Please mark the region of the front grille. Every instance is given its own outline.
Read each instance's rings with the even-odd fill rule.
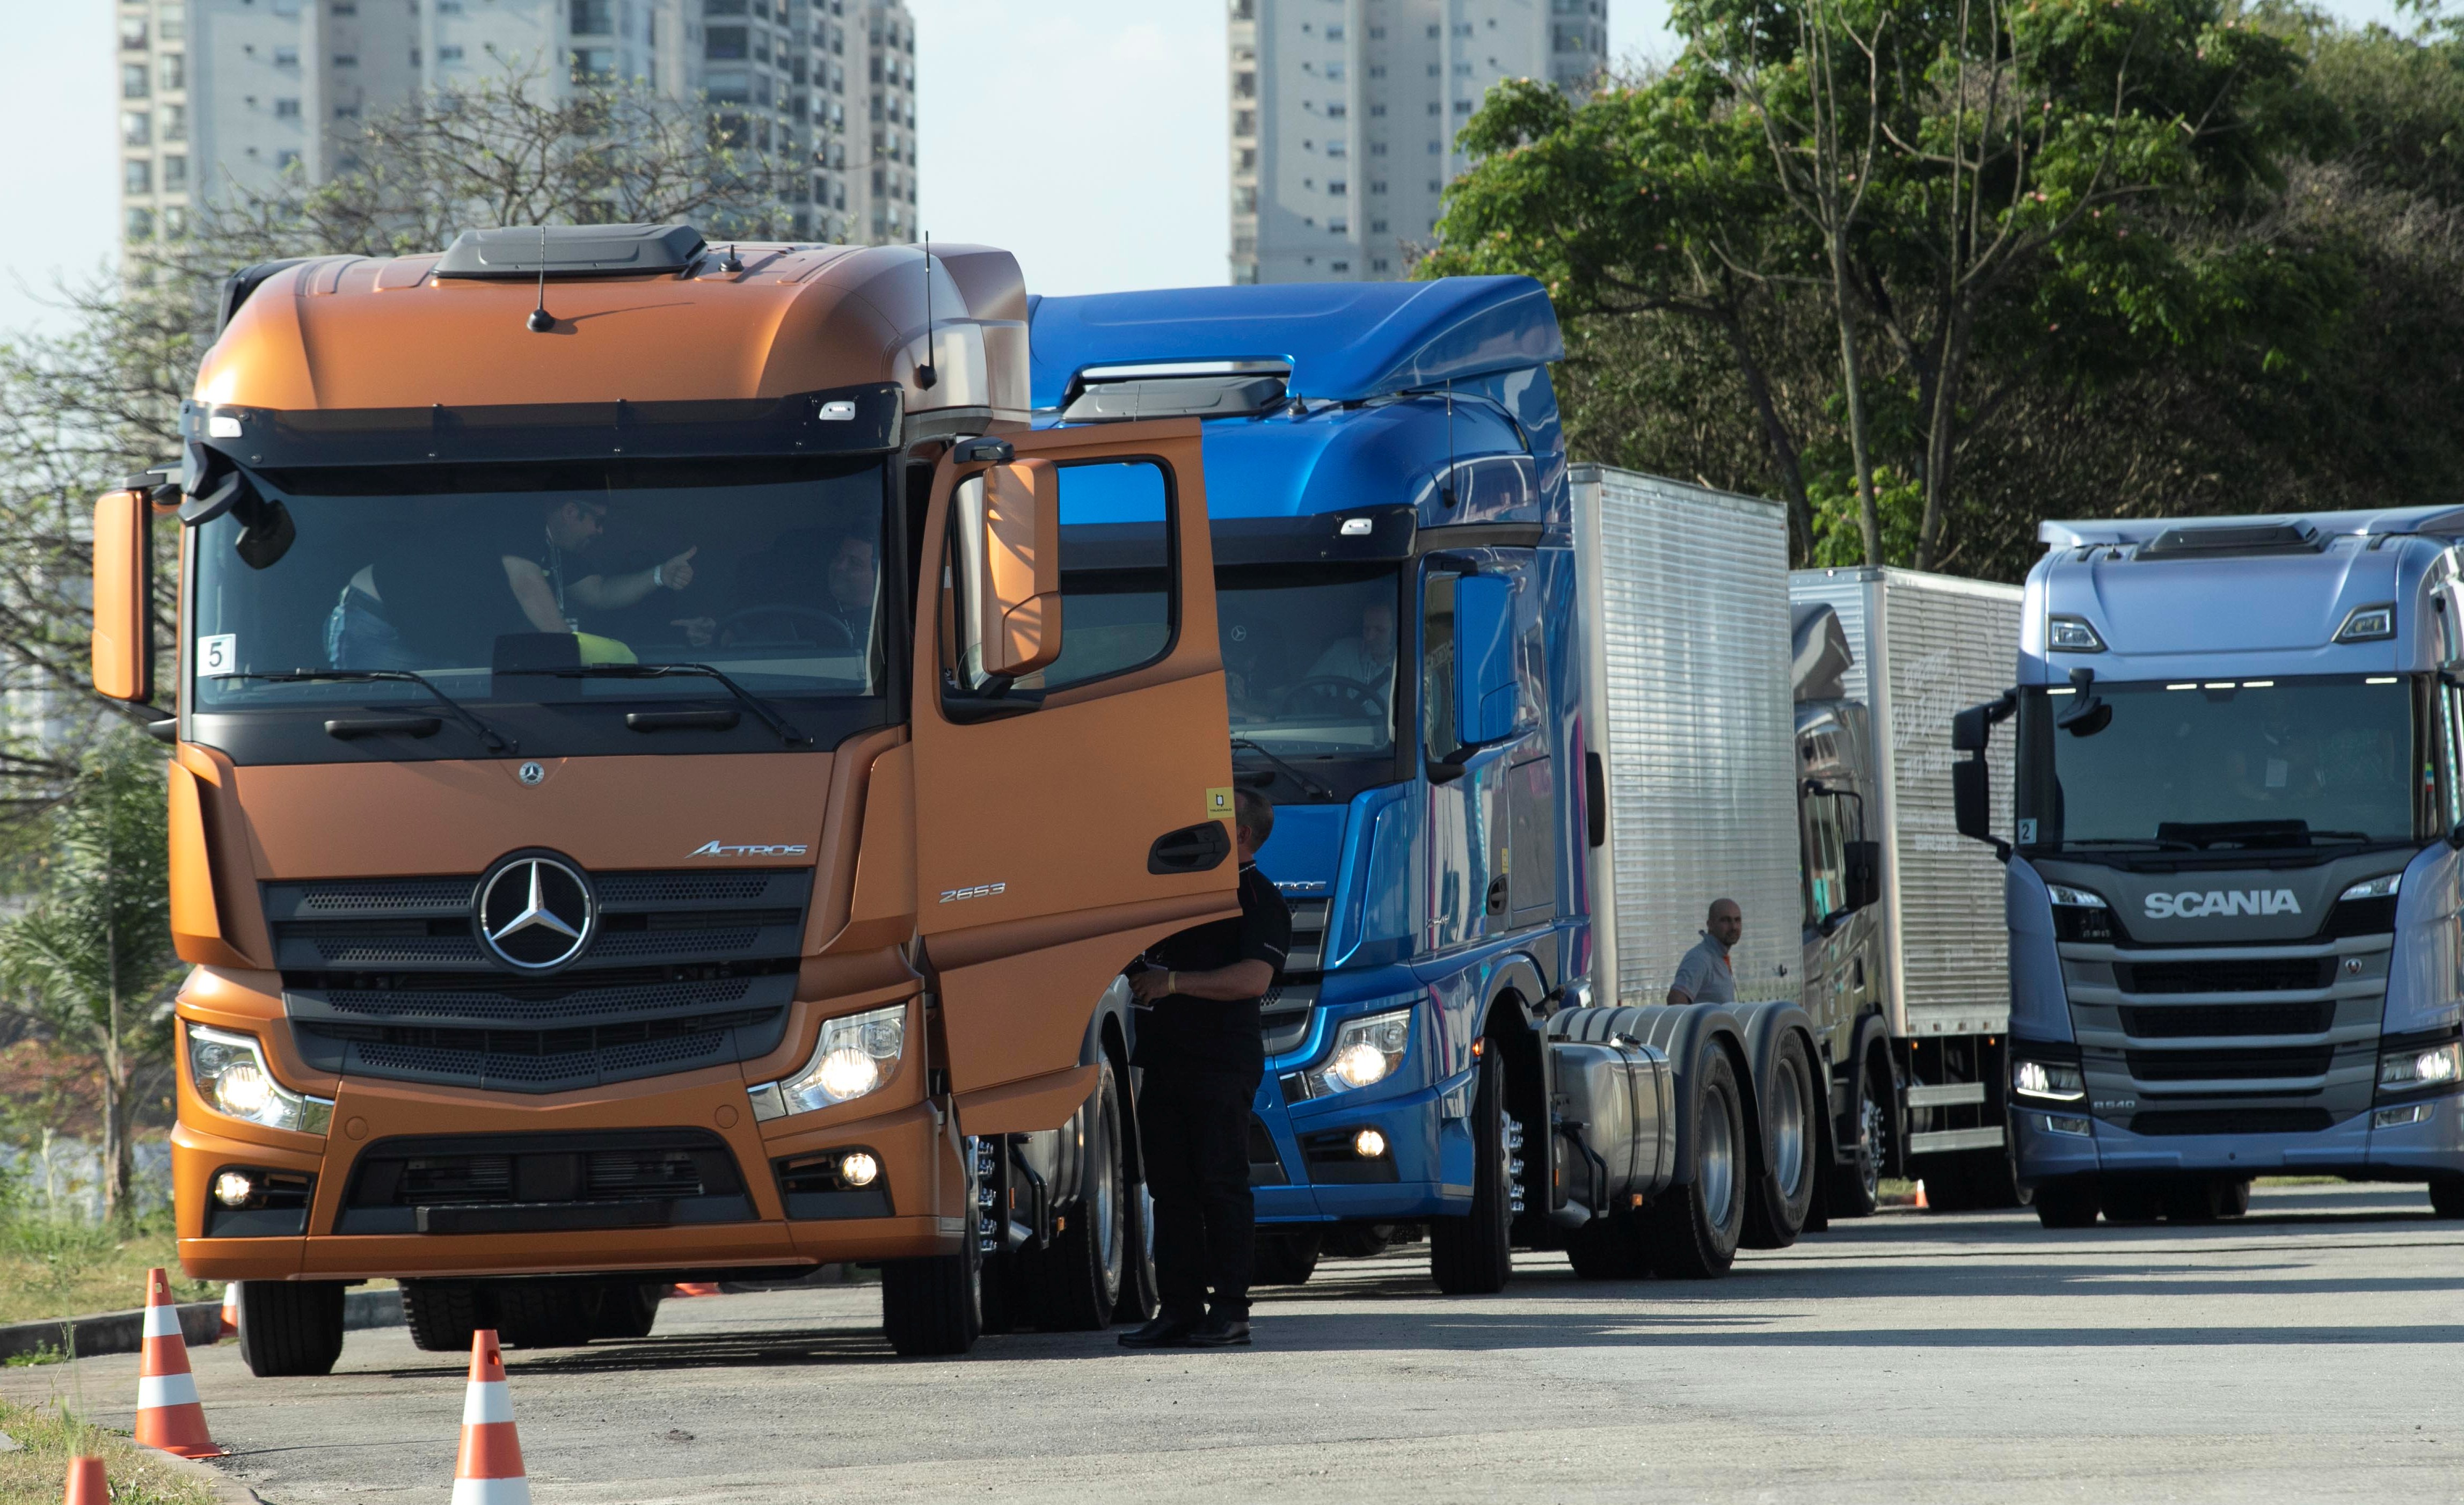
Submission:
[[[1249,1164],[1249,1181],[1252,1186],[1271,1185],[1279,1186],[1287,1184],[1289,1179],[1270,1134],[1265,1124],[1253,1114],[1249,1120],[1247,1133],[1247,1156]]]
[[[2333,1046],[2182,1051],[2128,1051],[2126,1057],[2130,1072],[2136,1080],[2148,1082],[2202,1080],[2299,1079],[2323,1077],[2328,1070],[2334,1055]]]
[[[2193,993],[2239,993],[2321,990],[2332,984],[2338,958],[2328,957],[2250,957],[2211,960],[2116,962],[2114,969],[2117,986],[2123,992],[2144,995]]]
[[[2162,1136],[2317,1132],[2331,1126],[2332,1115],[2324,1108],[2236,1108],[2206,1110],[2153,1110],[2137,1113],[2130,1122],[2131,1132],[2144,1135]]]
[[[1318,971],[1323,967],[1323,948],[1331,903],[1324,897],[1287,900],[1291,921],[1290,945],[1284,970],[1290,974]]]
[[[476,877],[338,880],[265,884],[267,914],[285,978],[285,1002],[301,1053],[318,1068],[343,1075],[535,1093],[562,1091],[741,1061],[776,1049],[792,997],[812,879],[806,868],[594,874],[599,925],[590,946],[572,965],[542,978],[495,967],[480,946],[472,914]]]
[[[717,1135],[687,1128],[625,1131],[382,1139],[366,1147],[354,1165],[334,1230],[340,1233],[539,1232],[750,1220],[755,1214],[733,1156]]]
[[[2337,1007],[2333,1000],[2282,1004],[2205,1004],[2143,1007],[2123,1006],[2119,1011],[2123,1032],[2133,1037],[2153,1038],[2248,1036],[2294,1036],[2321,1034],[2331,1027]]]

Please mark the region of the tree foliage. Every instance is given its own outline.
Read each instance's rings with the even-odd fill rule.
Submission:
[[[1688,49],[1663,72],[1612,82],[1579,104],[1537,84],[1500,85],[1463,135],[1481,164],[1455,185],[1426,273],[1522,271],[1547,281],[1569,326],[1569,429],[1585,454],[1781,496],[1805,560],[1890,562],[2016,577],[2041,517],[2438,498],[2453,443],[2431,413],[2463,395],[2453,339],[2387,346],[2388,320],[2420,316],[2452,332],[2457,181],[2464,181],[2464,74],[2453,39],[2348,31],[2285,6],[2243,11],[2216,0],[1683,0],[1675,11]]]

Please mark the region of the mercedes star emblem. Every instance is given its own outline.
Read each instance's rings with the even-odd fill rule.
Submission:
[[[595,905],[590,886],[578,869],[552,857],[526,856],[506,861],[481,884],[476,906],[477,929],[486,948],[504,964],[522,971],[548,971],[576,959],[587,946],[594,930]]]

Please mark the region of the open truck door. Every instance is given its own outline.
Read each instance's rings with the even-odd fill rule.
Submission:
[[[970,1133],[1022,1132],[1062,1124],[1087,1097],[1095,1076],[1081,1052],[1098,999],[1129,962],[1166,934],[1237,910],[1226,697],[1220,654],[1198,422],[1173,420],[963,441],[939,463],[923,534],[913,690],[916,827],[919,932],[937,985],[950,1079]]]

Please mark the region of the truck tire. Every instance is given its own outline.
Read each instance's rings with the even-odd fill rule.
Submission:
[[[1138,1325],[1150,1320],[1159,1309],[1159,1293],[1154,1262],[1153,1238],[1154,1220],[1151,1195],[1142,1180],[1131,1183],[1128,1194],[1131,1228],[1126,1246],[1128,1260],[1120,1296],[1113,1314],[1115,1322]],[[1124,1122],[1134,1122],[1132,1114]]]
[[[1256,1236],[1252,1283],[1259,1286],[1297,1286],[1306,1284],[1313,1274],[1323,1253],[1324,1239],[1320,1231],[1263,1232]]]
[[[252,1373],[259,1377],[322,1376],[331,1372],[341,1352],[344,1335],[345,1286],[340,1281],[241,1281],[238,1288],[241,1354]]]
[[[1502,1061],[1493,1049],[1478,1062],[1470,1127],[1474,1149],[1473,1192],[1467,1216],[1437,1218],[1430,1223],[1430,1270],[1441,1291],[1450,1295],[1486,1295],[1502,1290],[1510,1276],[1511,1173]]]
[[[2105,1220],[2115,1225],[2153,1223],[2164,1211],[2162,1189],[2152,1180],[2123,1177],[2101,1179],[2098,1186],[2099,1203]]]
[[[557,1277],[532,1277],[493,1282],[497,1331],[504,1346],[519,1348],[580,1347],[587,1344],[597,1325],[600,1291],[591,1283]]]
[[[1858,1089],[1850,1122],[1856,1132],[1846,1163],[1835,1161],[1828,1169],[1829,1216],[1836,1218],[1860,1218],[1874,1215],[1881,1204],[1880,1182],[1888,1155],[1894,1100],[1890,1072],[1879,1049],[1869,1051],[1865,1064],[1857,1077]]]
[[[1370,1258],[1385,1254],[1395,1242],[1396,1226],[1392,1224],[1355,1224],[1337,1228],[1325,1235],[1322,1251],[1326,1255],[1344,1258]]]
[[[470,1281],[417,1279],[399,1282],[406,1322],[415,1346],[426,1351],[469,1353],[476,1329],[493,1324],[493,1312],[482,1313],[478,1289]]]
[[[2035,1189],[2033,1203],[2042,1227],[2049,1230],[2068,1230],[2089,1228],[2096,1223],[2101,1209],[2098,1189],[2092,1177],[2070,1177],[2039,1183]]]
[[[1815,1196],[1818,1170],[1815,1068],[1802,1036],[1789,1029],[1775,1042],[1760,1104],[1765,1166],[1750,1187],[1741,1242],[1745,1248],[1774,1249],[1790,1247],[1804,1229]]]
[[[1743,1096],[1731,1058],[1717,1039],[1704,1040],[1688,1083],[1693,1101],[1692,1177],[1686,1184],[1672,1188],[1642,1211],[1642,1228],[1646,1256],[1653,1272],[1663,1278],[1713,1278],[1725,1274],[1732,1265],[1743,1228],[1749,1190]]]
[[[2464,1177],[2442,1176],[2433,1178],[2429,1183],[2429,1193],[2434,1216],[2441,1219],[2464,1219]]]
[[[1132,1226],[1120,1097],[1111,1064],[1100,1065],[1097,1085],[1089,1097],[1080,1180],[1066,1226],[1027,1265],[1031,1315],[1036,1326],[1045,1332],[1102,1330],[1111,1322],[1122,1294]]]
[[[590,1337],[596,1339],[641,1339],[649,1336],[668,1286],[663,1283],[618,1282],[602,1287]]]
[[[895,1352],[904,1357],[950,1356],[968,1352],[982,1332],[981,1261],[975,1167],[971,1150],[965,1156],[960,1247],[955,1254],[883,1261],[880,1268],[884,1335]]]

